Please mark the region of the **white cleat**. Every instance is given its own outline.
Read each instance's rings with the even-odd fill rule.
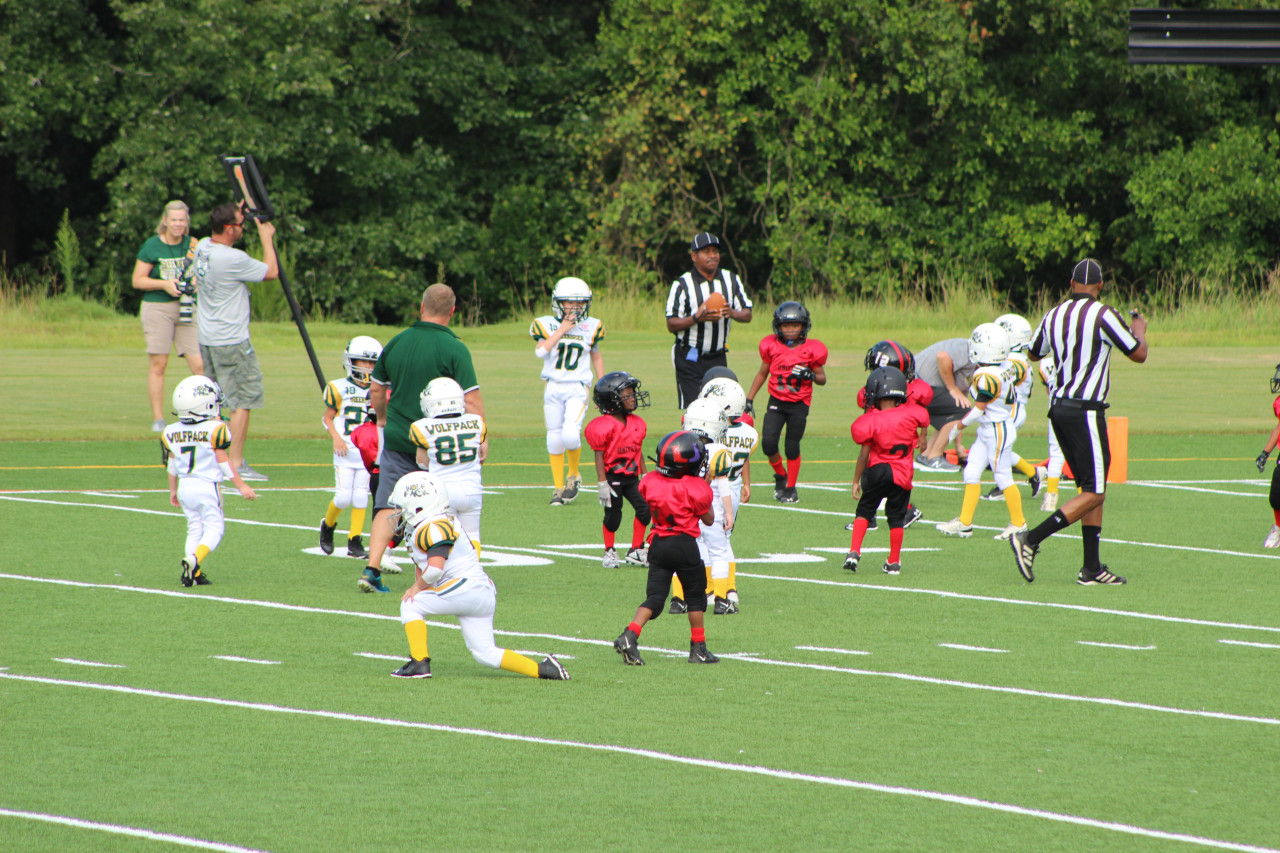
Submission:
[[[1016,526],[1012,524],[1010,524],[1002,531],[994,536],[993,538],[997,540],[1008,540],[1014,533],[1025,532],[1028,530],[1027,525]]]
[[[380,570],[382,574],[401,574],[403,571],[403,566],[401,562],[390,554],[389,551],[385,552],[381,561]]]
[[[1265,548],[1275,548],[1280,547],[1280,526],[1275,525],[1273,524],[1270,531],[1263,544]]]
[[[968,538],[972,536],[973,530],[973,526],[963,524],[959,518],[955,518],[948,522],[937,524],[936,529],[940,532],[946,535],[957,536],[961,538]]]
[[[1056,510],[1058,499],[1058,494],[1054,492],[1046,492],[1040,504],[1040,510],[1044,512],[1052,512]]]

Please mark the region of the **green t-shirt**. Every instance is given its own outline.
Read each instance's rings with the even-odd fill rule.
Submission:
[[[147,239],[139,250],[136,257],[138,261],[153,265],[149,277],[158,280],[177,279],[181,261],[188,256],[189,245],[195,245],[196,237],[185,238],[176,245],[168,245],[156,234]],[[143,292],[142,300],[146,302],[160,302],[165,303],[178,301],[163,290],[149,290]]]
[[[391,339],[384,349],[372,372],[373,379],[382,384],[391,386],[384,437],[386,448],[413,456],[416,449],[409,436],[411,424],[422,417],[420,394],[430,381],[440,377],[449,377],[458,382],[465,392],[479,388],[469,350],[448,327],[420,320]]]

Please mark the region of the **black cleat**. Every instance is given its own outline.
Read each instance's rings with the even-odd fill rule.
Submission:
[[[799,503],[798,490],[794,487],[784,487],[782,496],[779,500],[784,503]]]
[[[707,650],[705,642],[691,642],[689,661],[690,663],[709,664],[719,662],[719,658]]]
[[[668,613],[673,614],[684,614],[688,612],[688,608],[684,599],[677,597],[673,597],[671,600]]]
[[[398,669],[391,673],[392,676],[404,678],[416,678],[420,679],[432,677],[430,665],[430,658],[426,658],[422,660],[412,659]]]
[[[713,611],[713,615],[726,615],[738,613],[738,607],[734,602],[727,598],[716,597],[714,597]]]
[[[628,628],[614,641],[615,651],[622,655],[627,665],[642,666],[644,662],[640,655],[638,645],[638,636]]]
[[[538,666],[538,678],[548,680],[570,680],[570,676],[557,659],[553,655],[548,655],[545,659],[540,662]]]
[[[1008,538],[1014,554],[1017,567],[1021,574],[1028,583],[1034,582],[1033,564],[1039,549],[1037,545],[1031,545],[1026,540],[1028,535],[1027,531],[1016,531]]]
[[[327,525],[323,519],[320,526],[319,544],[321,551],[327,555],[331,555],[334,551],[334,534],[336,527]]]
[[[890,562],[886,561],[883,566],[882,569],[885,574],[896,576],[900,574],[900,563],[896,562]]]
[[[1078,574],[1077,581],[1078,585],[1122,585],[1128,583],[1125,577],[1116,575],[1110,572],[1107,566],[1103,565],[1097,574],[1089,574],[1082,568]]]
[[[774,478],[775,483],[774,496],[775,501],[782,501],[786,488],[786,476],[775,474]]]
[[[907,515],[903,525],[904,529],[909,527],[917,521],[921,519],[923,514],[919,508],[912,504],[911,503],[908,507]]]
[[[364,559],[368,558],[369,554],[364,548],[361,536],[348,537],[347,550],[347,556],[357,558]]]
[[[851,572],[856,573],[860,558],[860,553],[852,551],[847,555],[843,564],[844,569]]]

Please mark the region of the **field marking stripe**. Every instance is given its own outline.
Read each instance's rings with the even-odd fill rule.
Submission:
[[[825,647],[820,647],[808,645],[801,645],[794,647],[798,650],[805,650],[863,656],[872,654],[868,651]],[[751,659],[746,656],[742,656],[746,659]]]
[[[784,770],[757,765],[745,765],[624,746],[539,737],[515,733],[284,706],[88,682],[80,682],[0,672],[0,678],[24,682],[89,689],[155,698],[201,703],[241,709],[421,730],[531,744],[610,753],[713,770],[743,773],[782,780],[804,782],[897,796],[903,796],[1149,838],[1181,842],[1216,849],[1257,853],[1280,853],[1277,849],[1154,829],[987,800],[963,795]]]
[[[992,653],[1009,653],[1010,650],[951,643],[938,643],[939,647],[956,650]]]
[[[254,659],[231,655],[212,655],[211,658],[231,662],[239,662],[263,665],[278,665],[283,662],[277,661],[261,659]]]
[[[1250,491],[1246,493],[1190,486],[1188,485],[1134,481],[1131,485],[1153,488],[1157,488],[1178,491],[1184,491],[1216,495],[1256,498],[1259,493]]]
[[[82,829],[88,829],[158,841],[184,846],[229,853],[267,853],[261,850],[167,833],[56,815],[5,808],[0,807],[0,816],[19,818],[57,824]]]
[[[1245,646],[1258,648],[1275,649],[1280,649],[1280,645],[1235,640],[1225,639],[1220,639],[1218,642],[1223,644]]]
[[[125,665],[83,660],[72,658],[54,658],[55,662],[89,667],[108,668],[125,668]]]
[[[1152,650],[1156,649],[1156,645],[1131,645],[1079,640],[1075,642],[1081,645],[1105,648],[1110,648],[1126,650]]]

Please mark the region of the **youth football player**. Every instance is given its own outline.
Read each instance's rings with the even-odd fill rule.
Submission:
[[[322,421],[332,440],[335,481],[334,493],[320,526],[319,546],[325,554],[333,554],[336,522],[344,509],[352,507],[351,524],[347,542],[348,557],[366,558],[368,554],[363,545],[362,532],[368,505],[370,477],[359,451],[352,439],[352,434],[372,413],[369,403],[370,374],[382,350],[381,344],[370,336],[357,336],[348,343],[343,355],[343,365],[347,377],[329,382],[323,393],[325,408]]]
[[[649,508],[638,488],[639,478],[646,473],[642,445],[648,426],[634,411],[649,405],[649,393],[639,390],[641,381],[624,371],[616,371],[604,375],[595,385],[594,400],[601,413],[586,426],[585,437],[595,456],[599,501],[604,510],[603,528],[604,550],[602,565],[606,568],[617,568],[620,564],[615,545],[622,518],[622,503],[624,499],[632,505],[635,515],[630,549],[626,555],[626,562],[647,566],[647,550],[644,546],[646,530],[651,519]]]

